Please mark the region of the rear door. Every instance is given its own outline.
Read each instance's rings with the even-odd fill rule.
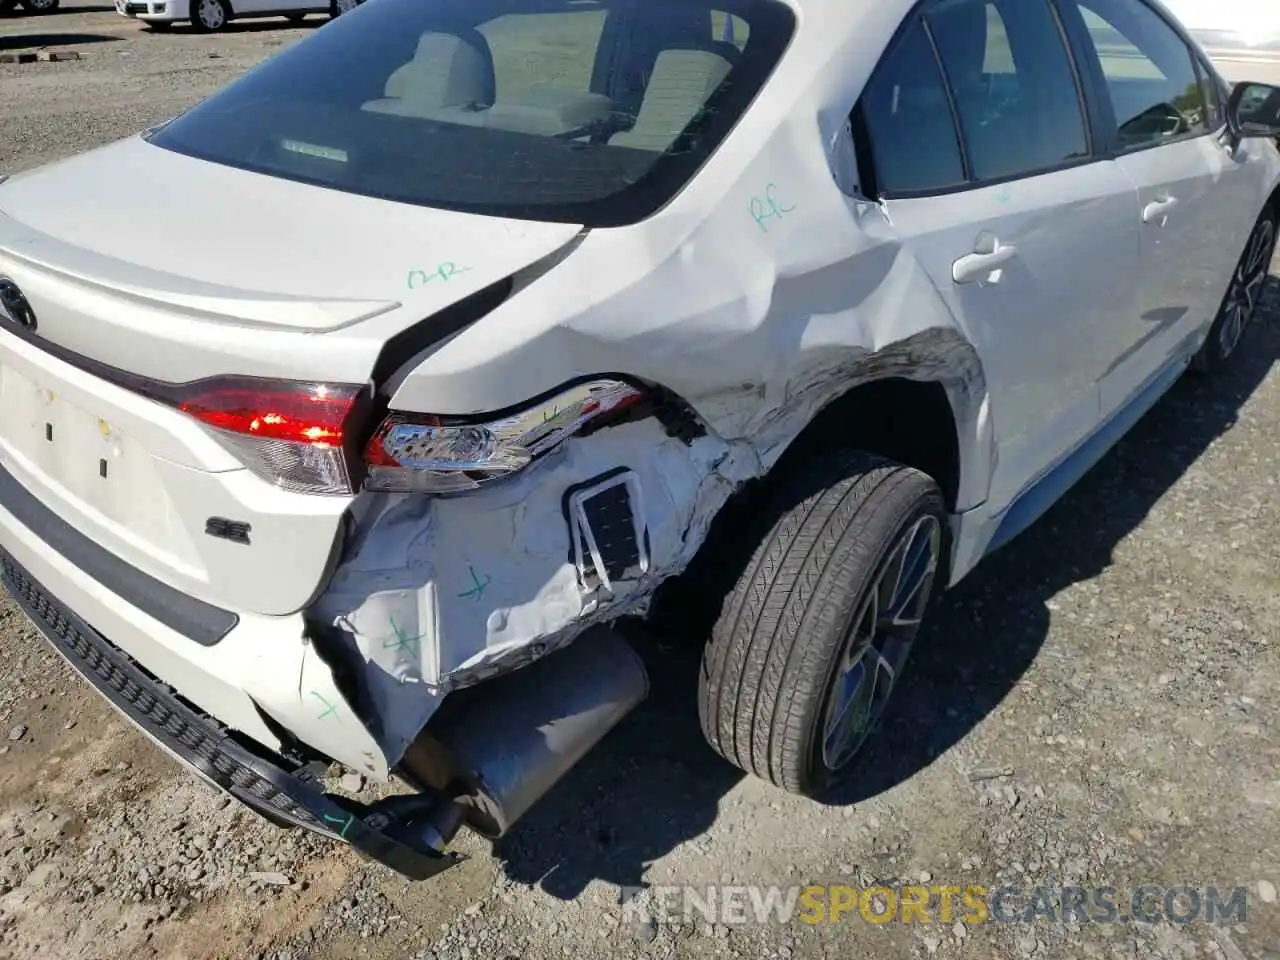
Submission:
[[[1121,345],[1116,331],[1134,319],[1140,246],[1136,190],[1116,164],[1095,158],[1080,90],[1055,12],[1048,0],[941,0],[926,6],[903,30],[868,85],[857,114],[865,166],[874,169],[873,183],[899,236],[925,269],[978,349],[985,368],[1000,456],[989,497],[996,507],[1007,504],[1096,429],[1099,419],[1099,380]]]
[[[1233,151],[1224,139],[1225,122],[1219,89],[1202,71],[1197,56],[1172,25],[1143,0],[1067,0],[1063,15],[1087,37],[1084,62],[1104,94],[1098,97],[1101,132],[1118,163],[1138,188],[1142,259],[1139,286],[1140,309],[1125,325],[1122,348],[1102,384],[1103,413],[1118,409],[1153,378],[1186,355],[1197,333],[1216,316],[1232,270],[1256,219],[1262,188],[1246,144]]]

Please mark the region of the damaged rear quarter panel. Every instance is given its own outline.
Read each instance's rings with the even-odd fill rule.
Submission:
[[[349,555],[317,608],[322,617],[342,627],[368,664],[390,758],[397,757],[450,687],[473,683],[572,640],[586,626],[642,606],[663,579],[682,570],[700,546],[713,517],[740,482],[766,473],[819,410],[857,384],[889,375],[936,381],[945,386],[960,435],[962,474],[959,509],[983,502],[993,458],[985,383],[978,354],[878,205],[840,191],[832,167],[838,130],[824,136],[816,103],[782,97],[753,111],[694,183],[660,214],[634,227],[592,231],[568,258],[420,362],[397,386],[393,409],[470,416],[520,405],[579,377],[613,373],[661,384],[688,401],[708,431],[690,446],[668,436],[654,420],[610,428],[570,442],[518,478],[457,498],[381,497],[369,506]],[[619,584],[611,601],[584,590],[572,561],[562,501],[567,488],[621,466],[635,471],[643,491],[652,560],[644,577]]]
[[[759,469],[755,461],[711,435],[688,445],[669,436],[655,420],[645,420],[569,441],[518,479],[451,499],[385,494],[359,524],[355,543],[312,614],[339,627],[367,665],[366,680],[381,722],[382,746],[389,757],[399,757],[448,690],[477,682],[560,647],[590,625],[641,605],[660,581],[684,568],[705,535],[705,528],[741,477]],[[642,491],[650,567],[643,576],[614,583],[612,592],[585,587],[572,560],[569,529],[562,507],[565,490],[621,467],[634,471]]]
[[[720,156],[664,212],[634,227],[592,231],[566,260],[436,352],[405,377],[392,401],[395,408],[467,416],[521,404],[574,378],[614,371],[661,384],[687,401],[715,435],[753,447],[766,471],[822,407],[861,382],[892,376],[941,382],[951,402],[963,462],[959,511],[984,502],[994,455],[983,366],[970,335],[962,329],[911,250],[902,244],[882,206],[841,191],[833,167],[849,154],[838,145],[847,128],[826,131],[812,103],[794,110],[749,162],[737,165]],[[737,132],[724,149],[741,144]]]

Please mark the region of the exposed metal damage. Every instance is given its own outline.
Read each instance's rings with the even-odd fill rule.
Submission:
[[[311,615],[340,629],[365,660],[372,705],[381,719],[381,744],[389,759],[400,755],[447,693],[517,668],[566,645],[591,625],[640,609],[661,581],[683,569],[695,553],[712,518],[739,483],[761,471],[753,450],[706,435],[689,443],[668,436],[656,419],[622,425],[568,442],[525,476],[457,498],[383,497],[361,518],[349,553]],[[589,504],[594,493],[615,499],[622,479],[633,532],[595,529],[596,551],[573,548],[569,492]],[[606,552],[642,554],[645,562],[617,567]]]
[[[570,644],[586,630],[626,614],[642,613],[661,582],[684,571],[700,548],[717,513],[744,481],[763,476],[816,411],[859,382],[886,376],[937,376],[963,399],[982,382],[963,341],[949,330],[929,330],[882,350],[852,359],[847,351],[810,369],[807,382],[795,387],[751,429],[761,444],[726,440],[707,430],[699,436],[674,436],[655,418],[625,423],[571,439],[522,475],[459,497],[381,496],[371,500],[358,520],[343,561],[329,587],[311,610],[311,617],[334,628],[362,661],[370,730],[392,765],[401,757],[448,694],[521,668]]]

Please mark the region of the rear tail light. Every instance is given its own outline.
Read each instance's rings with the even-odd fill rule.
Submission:
[[[193,383],[174,401],[180,410],[208,427],[252,472],[281,488],[299,493],[339,495],[353,493],[353,479],[348,460],[352,429],[365,388],[353,385],[258,380],[249,378],[223,378]]]
[[[395,412],[388,414],[364,446],[364,463],[357,461],[361,443],[368,435],[369,392],[364,386],[229,377],[193,382],[166,396],[156,396],[204,425],[255,474],[282,489],[307,494],[350,495],[361,481],[366,489],[391,492],[454,493],[475,489],[491,481],[515,474],[574,435],[605,425],[647,397],[642,390],[627,383],[603,378],[582,382],[516,411],[466,419]]]
[[[599,379],[578,384],[516,412],[466,420],[400,413],[390,414],[374,433],[365,450],[368,489],[399,492],[452,493],[475,489],[486,483],[512,475],[578,432],[600,425],[646,398],[644,393],[632,385],[615,380]]]

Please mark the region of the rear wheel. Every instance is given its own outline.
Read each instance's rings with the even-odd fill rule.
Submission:
[[[47,13],[56,10],[59,6],[60,0],[20,0],[25,9],[33,13]]]
[[[862,453],[848,452],[815,459],[796,467],[772,497],[773,523],[725,604],[704,655],[699,692],[699,712],[704,733],[713,748],[733,764],[793,793],[819,795],[849,766],[873,732],[901,674],[930,601],[946,544],[945,505],[937,483],[917,470]]]
[[[1201,372],[1215,373],[1224,368],[1236,349],[1249,322],[1255,315],[1269,274],[1277,243],[1277,213],[1269,206],[1261,215],[1251,235],[1234,273],[1222,305],[1205,343],[1194,358],[1193,367]]]
[[[231,9],[225,0],[191,0],[191,25],[197,32],[215,32],[225,29],[231,18]]]

